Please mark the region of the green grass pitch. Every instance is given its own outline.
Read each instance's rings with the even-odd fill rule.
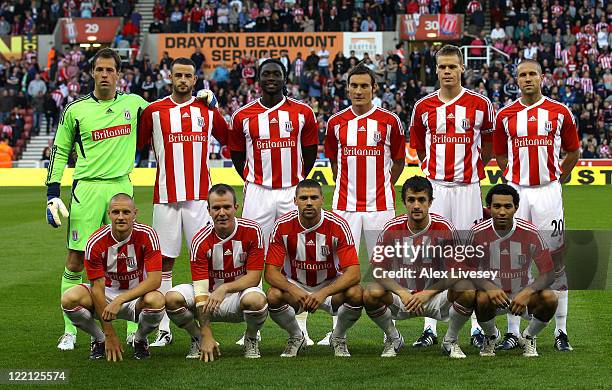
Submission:
[[[480,358],[476,350],[469,345],[468,329],[461,332],[461,344],[468,357],[460,362],[442,356],[437,347],[419,352],[407,346],[396,359],[381,360],[382,333],[365,314],[349,332],[349,347],[353,357],[341,360],[334,358],[329,348],[316,346],[304,350],[296,359],[284,360],[279,357],[285,343],[285,334],[269,319],[262,330],[261,359],[252,361],[243,358],[241,348],[233,344],[243,331],[243,325],[214,324],[213,329],[222,351],[221,359],[209,365],[183,359],[189,343],[186,334],[173,326],[175,339],[174,344],[162,349],[152,348],[152,358],[147,361],[133,361],[130,348],[126,348],[124,362],[88,361],[89,336],[80,331],[77,350],[63,353],[56,349],[56,343],[63,330],[59,301],[59,285],[65,257],[65,225],[54,231],[44,220],[44,188],[1,188],[0,193],[0,238],[3,249],[3,271],[0,275],[1,308],[0,369],[69,369],[69,385],[74,387],[119,388],[189,388],[275,387],[279,388],[344,387],[490,388],[609,388],[612,344],[612,291],[570,291],[568,327],[574,352],[560,353],[553,350],[552,324],[540,336],[538,340],[539,359],[524,359],[518,350],[499,354],[493,359]],[[612,187],[564,187],[566,229],[583,229],[612,230],[610,207]],[[141,222],[151,223],[152,188],[139,187],[135,192]],[[317,313],[309,317],[308,325],[311,338],[318,340],[331,328],[331,317]],[[399,328],[408,343],[412,342],[422,330],[422,319],[398,322]],[[174,283],[190,281],[185,250],[175,266]],[[331,203],[332,188],[325,188],[326,206]],[[125,323],[115,324],[123,340],[125,333]],[[498,318],[498,328],[505,330],[505,319]],[[438,334],[444,334],[447,325],[439,324]],[[69,196],[68,188],[63,188],[64,200]]]

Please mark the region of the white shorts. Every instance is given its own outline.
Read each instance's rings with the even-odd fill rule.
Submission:
[[[458,184],[454,183],[446,184],[440,181],[430,179],[433,189],[433,197],[434,199],[430,208],[430,212],[437,214],[451,221],[457,231],[469,231],[473,225],[481,221],[483,217],[480,183],[462,184]]]
[[[368,258],[370,258],[379,235],[387,222],[395,217],[395,210],[363,212],[332,210],[337,214],[347,221],[350,227],[358,255],[359,253],[362,230],[365,235],[366,247],[368,255]]]
[[[310,294],[314,293],[325,287],[330,284],[334,280],[329,280],[322,283],[317,286],[313,287],[314,286],[308,286],[301,283],[290,278],[287,278],[288,281],[293,284]],[[328,296],[324,301],[319,307],[319,309],[335,317],[338,314],[333,310],[332,303],[332,296]],[[303,312],[301,307],[300,310],[295,314],[299,314]]]
[[[562,186],[557,180],[544,185],[531,187],[527,186],[520,186],[513,183],[509,183],[518,191],[520,198],[519,207],[515,216],[532,222],[536,227],[552,253],[563,250],[564,244],[564,216],[562,196]]]
[[[435,319],[441,321],[448,321],[450,309],[453,303],[448,300],[448,290],[444,290],[434,296],[427,302],[423,306],[424,312],[422,316]],[[392,292],[393,302],[389,307],[392,313],[393,319],[400,320],[417,317],[417,315],[411,312],[406,311],[400,297]]]
[[[182,244],[182,233],[184,233],[187,244],[187,248],[190,248],[192,239],[198,231],[212,221],[207,209],[207,201],[201,200],[195,201],[186,201],[164,204],[154,204],[153,209],[153,218],[152,225],[154,229],[158,234],[162,256],[172,258],[176,258],[180,255]]]
[[[274,189],[247,182],[244,187],[244,195],[242,217],[253,220],[260,224],[264,236],[266,249],[269,242],[269,237],[273,229],[275,221],[281,216],[298,208],[294,205],[295,190],[295,186],[286,188]]]
[[[243,312],[240,306],[240,302],[243,296],[249,293],[254,292],[262,294],[265,298],[265,294],[261,288],[257,287],[250,287],[241,292],[231,293],[226,295],[219,308],[211,317],[211,322],[229,322],[238,323],[244,320]],[[171,292],[177,292],[183,296],[185,300],[187,309],[195,313],[195,298],[193,286],[192,284],[179,284],[168,291]]]
[[[120,309],[117,314],[117,318],[120,319],[135,322],[137,322],[137,304],[141,298],[138,298],[131,301],[122,304]],[[105,292],[106,302],[108,304],[113,301],[116,297],[120,295],[124,291],[118,291],[105,288]],[[88,290],[91,296],[91,286],[83,283],[79,285],[84,287]],[[97,319],[97,314],[94,309],[94,314]],[[93,301],[93,295],[92,298]]]

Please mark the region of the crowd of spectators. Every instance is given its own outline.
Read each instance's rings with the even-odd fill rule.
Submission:
[[[53,0],[49,1],[31,0],[14,0],[10,1],[0,1],[0,35],[16,35],[49,34],[53,33],[58,20],[64,17],[79,17],[84,18],[114,16],[131,17],[136,0]]]

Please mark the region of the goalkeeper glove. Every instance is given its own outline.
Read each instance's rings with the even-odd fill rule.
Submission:
[[[217,99],[216,97],[212,91],[208,89],[202,89],[197,92],[196,98],[201,101],[205,104],[211,109],[213,109],[217,107]]]
[[[65,218],[69,216],[69,213],[64,203],[60,198],[60,187],[59,183],[49,183],[47,191],[47,204],[46,215],[47,221],[52,227],[57,228],[61,225],[61,220],[58,214],[60,214]]]

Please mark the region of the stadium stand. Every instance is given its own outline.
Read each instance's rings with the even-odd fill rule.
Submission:
[[[485,46],[493,47],[509,57],[496,53],[487,66],[483,61],[469,61],[463,85],[490,97],[498,110],[518,96],[515,72],[517,63],[524,58],[535,58],[541,63],[544,73],[544,94],[569,105],[576,118],[582,143],[582,158],[609,158],[612,138],[612,54],[612,4],[606,6],[600,1],[466,1],[438,0],[402,1],[385,0],[280,1],[224,0],[204,2],[156,0],[151,11],[155,20],[150,26],[141,26],[141,16],[135,9],[137,1],[76,1],[62,2],[56,1],[30,7],[6,1],[0,2],[0,35],[52,32],[59,17],[124,16],[126,20],[114,45],[127,41],[127,46],[138,47],[139,33],[255,31],[363,31],[364,23],[373,23],[365,30],[392,31],[396,29],[396,15],[408,14],[462,13],[466,14],[464,34],[460,43],[476,55]],[[435,87],[435,54],[440,46],[426,43],[420,49],[404,43],[397,50],[384,53],[370,53],[360,60],[350,53],[340,53],[326,62],[323,47],[292,59],[284,54],[282,60],[290,70],[288,89],[289,96],[309,102],[317,115],[321,132],[328,117],[348,106],[346,79],[349,69],[361,60],[376,72],[379,89],[375,103],[397,113],[406,128],[415,102]],[[88,72],[88,61],[95,52],[74,46],[52,54],[47,65],[37,64],[36,53],[25,52],[20,60],[0,62],[0,125],[14,151],[14,159],[20,159],[31,135],[52,134],[61,108],[78,96],[90,92],[93,84]],[[221,64],[209,75],[204,75],[205,57],[198,49],[191,57],[199,66],[200,80],[195,88],[211,88],[218,96],[223,114],[228,119],[236,109],[258,97],[258,85],[255,79],[257,64],[263,59],[245,55],[239,62]],[[126,61],[119,89],[140,94],[150,102],[170,94],[169,65],[172,59],[165,55],[155,63],[146,54]],[[46,144],[44,140],[35,151],[37,161]],[[217,145],[213,155],[222,159],[222,150]]]

